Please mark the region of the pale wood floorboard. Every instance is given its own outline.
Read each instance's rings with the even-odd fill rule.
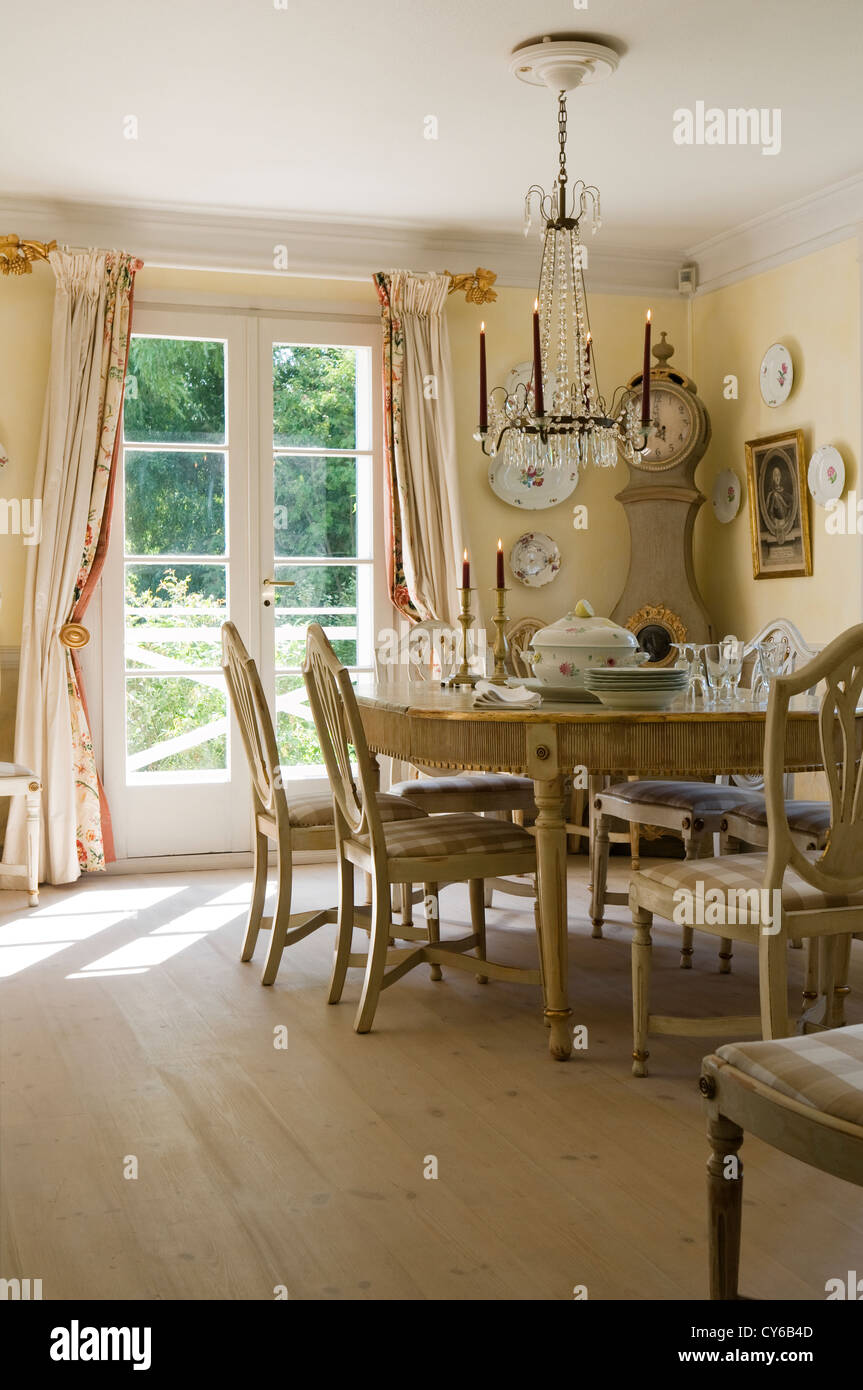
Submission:
[[[549,1061],[536,991],[447,972],[434,984],[424,966],[383,994],[373,1034],[359,1038],[351,1030],[360,977],[353,971],[341,1007],[324,1005],[333,929],[326,928],[287,953],[275,987],[259,986],[265,937],[251,965],[239,964],[245,876],[234,871],[118,878],[43,893],[38,929],[46,950],[64,940],[70,924],[86,924],[70,944],[4,979],[0,1063],[3,1177],[0,1276],[41,1278],[46,1299],[271,1299],[278,1284],[294,1299],[570,1299],[574,1285],[587,1285],[590,1299],[698,1299],[706,1297],[704,1169],[707,1151],[697,1078],[708,1040],[652,1039],[650,1078],[632,1079],[627,911],[614,908],[602,942],[590,939],[584,860],[571,868],[571,982],[575,1022],[588,1026],[589,1049],[564,1066]],[[756,1298],[823,1299],[825,1280],[859,1267],[863,1221],[860,1192],[747,1139],[742,1288]],[[748,1013],[757,1010],[752,954],[737,947],[732,976],[718,976],[715,941],[697,939],[694,971],[678,971],[679,929],[657,923],[654,1008],[657,1012]],[[533,913],[523,901],[499,898],[488,919],[492,955],[515,964],[534,962]],[[68,977],[134,942],[182,944],[184,948],[138,973]],[[295,908],[320,907],[335,893],[331,869],[316,864],[295,871]],[[8,894],[0,921],[0,967],[25,937],[21,895]],[[442,897],[444,920],[458,930],[469,922],[466,890],[452,887]],[[862,1021],[863,951],[855,945],[849,1021]],[[221,924],[179,923],[189,941],[172,943],[171,923],[196,907]],[[791,953],[794,1000],[799,992],[803,953]],[[161,900],[135,911],[144,889],[162,891]],[[288,1050],[274,1049],[274,1029],[288,1028]],[[123,1177],[127,1155],[138,1158],[138,1179]],[[430,1155],[438,1159],[438,1180],[422,1176]],[[208,903],[227,898],[232,920]],[[612,879],[626,875],[626,861],[612,862]],[[94,931],[103,907],[111,924]]]

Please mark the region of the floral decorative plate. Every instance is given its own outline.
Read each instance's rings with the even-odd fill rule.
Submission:
[[[717,520],[724,524],[728,523],[736,516],[741,504],[742,493],[740,480],[734,470],[726,469],[720,472],[715,481],[712,499],[712,504]]]
[[[496,495],[505,502],[525,510],[548,509],[566,500],[576,488],[579,480],[579,468],[556,467],[549,465],[530,466],[525,470],[519,469],[504,453],[500,453],[489,463],[488,476],[489,484]]]
[[[560,568],[561,561],[559,549],[553,539],[544,533],[529,532],[519,537],[512,549],[509,562],[512,572],[521,582],[530,587],[537,587],[545,585],[555,578]]]
[[[821,446],[813,455],[808,466],[808,488],[816,503],[821,506],[826,506],[829,501],[840,498],[844,490],[845,480],[845,464],[837,449],[832,446]]]
[[[760,387],[763,400],[770,407],[779,406],[787,400],[793,386],[793,364],[790,352],[784,345],[776,343],[769,347],[762,360],[760,370]]]

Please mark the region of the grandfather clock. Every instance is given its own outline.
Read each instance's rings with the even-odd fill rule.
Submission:
[[[611,617],[634,632],[655,665],[672,665],[677,655],[670,643],[683,641],[706,642],[713,638],[710,620],[695,580],[691,542],[696,515],[706,499],[694,484],[694,472],[708,445],[712,431],[706,407],[696,393],[696,384],[670,363],[674,350],[662,331],[660,343],[652,350],[658,364],[650,372],[650,403],[653,426],[646,451],[631,463],[629,484],[616,496],[626,509],[632,542],[628,580]],[[644,378],[640,372],[626,384],[636,393]]]

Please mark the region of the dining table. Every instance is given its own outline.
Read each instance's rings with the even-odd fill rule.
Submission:
[[[358,677],[356,692],[365,734],[371,752],[424,768],[510,772],[533,778],[536,806],[537,887],[545,1014],[552,1058],[566,1061],[574,1050],[568,980],[567,845],[566,830],[568,791],[572,775],[608,774],[618,776],[710,778],[721,774],[763,774],[766,708],[742,692],[731,705],[711,706],[683,695],[667,710],[614,709],[602,704],[547,701],[534,708],[477,708],[472,690],[450,688],[433,683]],[[817,704],[810,694],[792,700],[786,735],[785,768],[790,773],[823,768]]]

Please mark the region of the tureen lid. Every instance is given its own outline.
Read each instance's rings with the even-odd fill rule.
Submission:
[[[557,647],[604,647],[616,649],[637,648],[639,644],[635,634],[606,617],[595,616],[592,606],[585,600],[580,600],[573,609],[563,617],[537,632],[532,639],[531,645],[535,648],[553,645]]]

